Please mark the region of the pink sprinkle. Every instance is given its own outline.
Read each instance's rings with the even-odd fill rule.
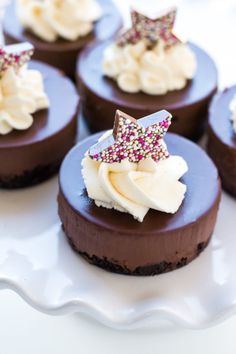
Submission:
[[[134,35],[134,39],[139,39],[141,36],[140,32],[136,31]]]
[[[169,126],[168,122],[166,121],[162,121],[161,123],[160,121],[160,126],[166,128],[170,127]]]

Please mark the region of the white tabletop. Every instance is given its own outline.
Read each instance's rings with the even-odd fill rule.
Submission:
[[[226,354],[236,354],[236,349],[235,333],[236,329],[236,316],[213,328],[202,330],[182,330],[170,325],[166,325],[160,328],[144,330],[126,331],[116,331],[105,327],[81,315],[74,315],[62,317],[52,317],[42,314],[31,308],[13,292],[2,290],[0,294],[0,354],[48,354],[75,353],[88,354],[92,353],[103,354],[116,354],[127,353],[144,354],[155,353],[168,354],[179,353],[183,354],[187,353],[196,354],[203,353]],[[236,54],[234,48],[236,29],[235,25],[236,13],[236,0],[175,0],[180,7],[177,23],[178,32],[204,47],[216,60],[220,73],[220,86],[223,87],[236,82],[235,68]],[[163,1],[147,0],[150,6],[157,3],[168,5],[175,2],[167,0]],[[126,14],[128,1],[116,0]],[[135,3],[147,5],[147,1],[142,0],[130,1],[133,5]]]

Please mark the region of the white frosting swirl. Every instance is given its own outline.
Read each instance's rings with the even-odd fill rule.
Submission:
[[[82,174],[89,197],[95,201],[96,205],[108,208],[113,208],[119,211],[129,213],[141,223],[150,208],[168,213],[175,213],[178,209],[183,201],[186,190],[186,186],[178,180],[187,172],[188,168],[184,158],[177,156],[172,156],[157,163],[150,159],[143,160],[137,163],[133,163],[123,159],[120,163],[110,163],[99,162],[90,158],[86,155],[82,162]]]
[[[103,71],[105,75],[117,81],[118,86],[125,92],[134,93],[141,91],[151,95],[159,95],[167,93],[168,91],[179,90],[185,87],[188,80],[192,79],[196,71],[196,59],[194,54],[187,44],[179,43],[169,48],[164,48],[164,43],[160,40],[156,46],[151,50],[147,49],[144,41],[141,41],[136,44],[128,44],[123,47],[113,44],[105,50],[103,62]]]
[[[75,40],[80,37],[85,36],[93,30],[93,22],[99,19],[101,15],[101,9],[98,3],[94,0],[36,0],[17,0],[17,11],[19,19],[23,26],[31,30],[32,32],[45,41],[52,42],[56,41],[58,37],[71,41]]]
[[[230,118],[233,124],[233,128],[235,133],[236,133],[236,94],[230,103],[231,118],[230,116]]]
[[[4,135],[10,133],[13,129],[22,130],[28,129],[33,124],[33,113],[41,109],[47,108],[49,105],[48,99],[44,91],[43,82],[41,73],[35,70],[28,70],[26,66],[21,68],[19,72],[16,72],[13,67],[9,67],[2,75],[0,79],[0,135]]]

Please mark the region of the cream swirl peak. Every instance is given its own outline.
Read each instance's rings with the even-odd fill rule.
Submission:
[[[194,54],[188,45],[180,41],[173,32],[173,28],[176,14],[176,9],[172,9],[163,16],[161,16],[156,19],[151,19],[135,11],[131,12],[132,22],[132,27],[126,32],[121,35],[114,44],[110,45],[104,52],[103,67],[104,74],[116,81],[121,90],[126,92],[133,93],[141,91],[151,95],[166,94],[168,91],[179,90],[185,87],[188,80],[192,79],[196,71],[196,59]]]
[[[4,135],[10,133],[13,129],[22,130],[28,129],[33,123],[33,113],[41,109],[47,108],[49,105],[48,99],[44,91],[42,77],[41,73],[35,70],[28,70],[26,64],[33,53],[33,47],[27,43],[9,46],[0,49],[0,135]]]
[[[230,104],[230,108],[229,106],[231,113],[230,120],[232,121],[233,125],[234,132],[236,133],[236,94],[231,101]]]
[[[96,0],[21,0],[17,0],[17,13],[20,21],[23,26],[31,31],[40,38],[48,42],[54,42],[60,37],[66,40],[73,41],[90,33],[93,29],[93,23],[101,17],[102,12],[100,7]]]
[[[117,110],[113,133],[109,131],[105,133],[98,143],[91,147],[82,162],[82,172],[85,184],[89,197],[95,200],[96,205],[108,208],[113,208],[119,211],[129,213],[141,223],[150,208],[168,213],[175,213],[178,209],[183,201],[186,190],[186,186],[178,180],[188,171],[187,163],[180,156],[170,156],[163,138],[167,131],[171,121],[171,115],[166,111],[161,111],[141,119],[137,121],[133,118]]]

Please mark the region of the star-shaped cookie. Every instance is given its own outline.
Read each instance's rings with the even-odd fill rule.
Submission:
[[[107,163],[121,162],[122,160],[127,159],[131,162],[138,162],[147,158],[152,158],[155,162],[165,159],[169,156],[166,146],[162,140],[168,129],[171,123],[171,119],[172,117],[170,113],[164,110],[158,112],[137,120],[130,116],[118,110],[116,111],[113,134],[91,147],[89,151],[89,156],[95,160]]]
[[[156,45],[159,40],[162,39],[166,48],[180,42],[180,40],[175,36],[173,32],[173,28],[176,16],[177,9],[172,7],[165,15],[157,17],[156,19],[152,19],[142,14],[137,11],[133,10],[131,12],[132,27],[124,33],[117,39],[117,43],[119,46],[123,46],[127,44],[135,44],[141,40],[145,40],[149,48]]]
[[[17,70],[27,62],[28,62],[33,54],[34,49],[32,45],[30,43],[26,42],[24,43],[10,45],[2,47],[0,47],[0,74],[6,70],[10,67],[14,67]]]

